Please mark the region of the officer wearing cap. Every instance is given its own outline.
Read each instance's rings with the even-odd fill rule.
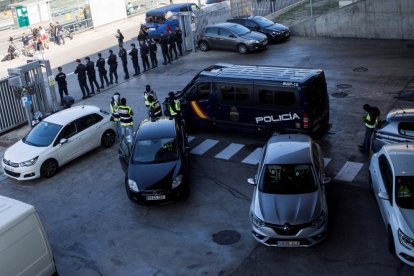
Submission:
[[[86,78],[86,66],[82,64],[80,59],[76,59],[77,64],[78,64],[74,72],[74,73],[78,75],[78,79],[79,85],[83,95],[82,99],[87,99],[85,98],[90,97],[90,91],[87,85]]]
[[[91,94],[95,94],[94,87],[94,83],[96,86],[98,94],[100,92],[100,88],[97,82],[96,77],[95,65],[94,62],[90,60],[90,57],[85,57],[86,63],[86,69],[89,82],[92,91]]]

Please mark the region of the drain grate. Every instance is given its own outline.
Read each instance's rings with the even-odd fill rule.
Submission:
[[[348,89],[352,88],[352,85],[348,84],[339,84],[335,86],[339,89]]]
[[[348,94],[344,92],[334,92],[336,93],[332,93],[332,96],[336,98],[344,98],[348,96]]]
[[[241,237],[241,236],[237,231],[231,230],[224,230],[213,234],[213,241],[218,244],[221,245],[230,245],[235,243],[239,241]]]
[[[353,71],[358,72],[364,72],[368,71],[368,68],[364,67],[357,67],[353,69]]]

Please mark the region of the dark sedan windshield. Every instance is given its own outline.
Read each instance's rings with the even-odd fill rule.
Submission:
[[[54,140],[57,135],[61,129],[63,125],[54,124],[49,122],[43,121],[37,125],[24,137],[22,141],[27,144],[34,146],[41,147],[46,147],[50,145]]]
[[[175,138],[161,138],[163,139],[143,140],[138,140],[135,145],[133,154],[132,163],[160,163],[174,161],[178,159],[178,155]]]
[[[396,179],[396,202],[399,207],[406,209],[414,209],[414,176],[397,176]]]
[[[228,29],[232,32],[238,36],[242,36],[246,34],[252,32],[249,29],[243,26],[236,24],[232,26]]]
[[[275,23],[271,21],[264,17],[259,16],[254,18],[254,21],[262,27],[266,27],[270,26],[274,24]]]
[[[261,192],[273,194],[301,194],[315,192],[317,188],[313,175],[312,170],[311,164],[299,164],[277,165],[272,165],[265,165],[263,176],[263,178],[259,186],[259,189]]]

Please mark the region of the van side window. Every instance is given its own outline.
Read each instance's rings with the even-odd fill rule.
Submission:
[[[271,88],[264,87],[258,89],[258,96],[259,104],[262,105],[270,105],[287,106],[291,106],[295,104],[296,103],[296,99],[295,92],[291,91],[278,91],[274,90]]]
[[[217,83],[217,90],[220,97],[221,103],[226,105],[252,105],[252,94],[253,90],[251,85],[239,84],[229,84]]]
[[[258,93],[259,97],[259,103],[262,105],[273,105],[274,103],[273,91],[264,89],[260,89]]]
[[[290,106],[294,104],[295,102],[295,96],[294,92],[276,91],[274,95],[275,97],[274,101],[276,105],[286,106]]]
[[[210,87],[210,83],[199,83],[197,87],[197,100],[201,101],[204,100],[208,100],[210,97],[211,91]]]

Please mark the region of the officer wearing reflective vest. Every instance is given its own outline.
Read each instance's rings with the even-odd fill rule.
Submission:
[[[118,111],[118,108],[120,104],[120,95],[117,91],[113,96],[110,103],[110,110],[112,115],[111,120],[115,122],[116,124],[116,129],[118,137],[119,137],[120,133],[120,125],[119,123],[120,119]]]
[[[146,107],[148,108],[149,106],[148,97],[149,95],[153,95],[154,99],[157,100],[157,96],[154,90],[152,89],[151,89],[150,85],[147,84],[146,87],[144,94],[144,102]]]
[[[180,102],[179,100],[175,98],[175,96],[174,92],[169,92],[168,104],[168,108],[169,116],[176,118],[179,118],[181,115],[181,107]]]
[[[126,137],[127,141],[127,142],[132,143],[133,127],[133,112],[130,106],[128,106],[125,98],[121,98],[120,104],[118,108],[119,119],[121,131],[121,137]]]
[[[370,152],[371,137],[373,133],[379,122],[380,112],[378,108],[377,107],[373,107],[368,104],[363,105],[363,109],[367,112],[365,116],[363,117],[365,125],[365,134],[363,144],[359,145],[360,151],[365,152]]]
[[[162,111],[161,106],[158,100],[156,100],[152,94],[149,94],[147,98],[149,104],[148,107],[149,115],[151,119],[157,118],[162,116]]]

